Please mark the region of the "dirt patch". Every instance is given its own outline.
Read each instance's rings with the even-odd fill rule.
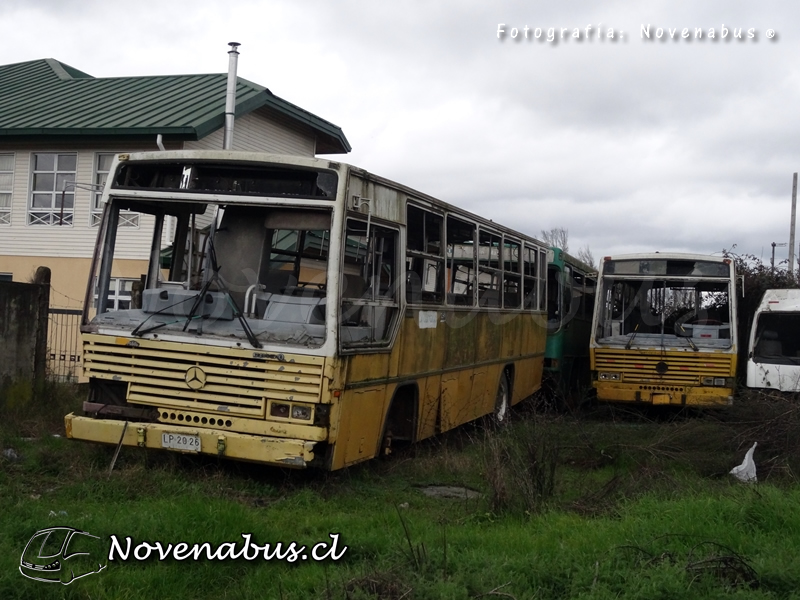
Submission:
[[[431,485],[418,488],[426,496],[445,499],[474,499],[482,497],[481,493],[471,489],[461,486]]]

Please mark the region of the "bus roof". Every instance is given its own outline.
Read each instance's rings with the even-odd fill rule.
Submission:
[[[616,260],[636,260],[649,259],[654,260],[659,259],[663,259],[703,260],[717,262],[732,261],[728,258],[723,256],[718,256],[690,253],[668,252],[653,252],[651,253],[639,253],[610,256],[603,257],[603,261]]]
[[[756,312],[800,312],[800,289],[767,289],[764,293],[758,308]]]
[[[237,161],[255,163],[261,162],[294,165],[311,168],[338,170],[343,167],[350,169],[357,176],[398,190],[406,194],[412,202],[416,200],[429,203],[442,211],[457,213],[474,221],[478,224],[525,240],[534,242],[546,249],[546,244],[533,236],[525,234],[454,205],[389,179],[371,173],[359,167],[347,163],[321,158],[296,156],[292,155],[220,150],[167,150],[159,151],[124,153],[118,155],[121,162],[134,161]]]

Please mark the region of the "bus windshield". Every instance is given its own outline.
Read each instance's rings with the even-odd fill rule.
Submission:
[[[159,335],[183,335],[232,338],[242,337],[256,342],[319,346],[326,340],[327,278],[332,210],[275,206],[232,205],[138,200],[135,204],[112,198],[107,209],[108,214],[104,234],[106,241],[95,281],[95,305],[98,313],[90,325],[103,328],[130,329],[133,335],[143,335],[158,330]],[[130,299],[123,306],[113,301],[118,287],[115,275],[124,270],[123,247],[117,242],[120,210],[134,210],[155,220],[149,269],[131,284]]]
[[[596,323],[595,338],[597,343],[644,347],[686,347],[695,350],[700,347],[713,348],[731,348],[731,314],[729,298],[729,281],[724,279],[675,279],[663,277],[648,278],[616,276],[603,277],[600,312]]]

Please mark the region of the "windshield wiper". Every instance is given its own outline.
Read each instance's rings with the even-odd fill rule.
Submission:
[[[686,339],[686,340],[693,350],[697,352],[699,349],[692,340],[690,336],[680,335],[682,336],[677,336]],[[682,324],[677,324],[677,325],[683,333],[687,333],[683,326]]]
[[[141,324],[132,332],[132,335],[137,335],[141,336],[153,331],[169,325],[175,324],[183,321],[183,318],[168,322],[162,322],[147,328],[140,330]],[[195,319],[204,318],[201,314],[191,318]]]
[[[625,346],[625,350],[630,350],[632,344],[637,334],[639,326],[639,324],[637,323],[631,336]]]
[[[165,311],[185,302],[188,300],[193,299],[193,297],[186,297],[155,312],[150,315],[140,323],[137,326],[131,333],[131,335],[136,336],[144,335],[149,332],[169,324],[180,322],[180,319],[171,323],[160,323],[151,327],[146,329],[142,329],[143,325],[149,321],[154,316],[161,314]]]
[[[255,348],[259,349],[262,347],[224,282],[219,277],[219,272],[222,268],[217,262],[213,238],[214,228],[209,235],[209,248],[208,261],[211,267],[211,275],[204,284],[196,297],[182,330],[186,331],[191,320],[195,318],[195,313],[201,305],[206,294],[209,290],[212,283],[216,283],[225,296],[232,308],[234,317],[238,319],[244,331],[249,343]],[[202,336],[202,320],[198,325],[197,334]]]

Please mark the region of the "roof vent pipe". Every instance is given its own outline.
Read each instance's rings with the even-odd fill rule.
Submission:
[[[227,84],[224,130],[223,150],[232,150],[236,97],[237,73],[238,54],[237,47],[241,45],[235,41],[228,44],[231,48],[229,52],[229,66]]]

